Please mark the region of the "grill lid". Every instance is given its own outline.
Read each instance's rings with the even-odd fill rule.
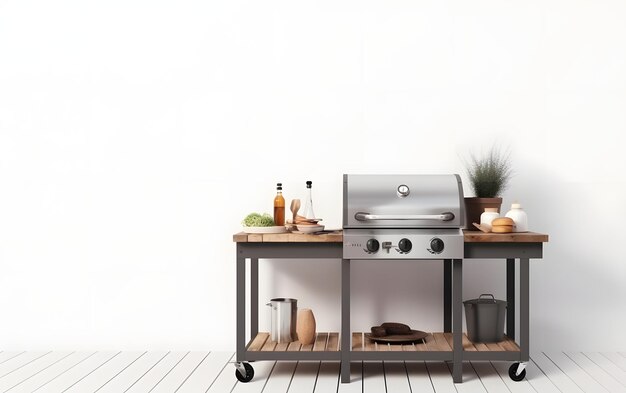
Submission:
[[[344,175],[344,187],[343,228],[461,228],[464,224],[464,205],[461,178],[457,175]]]

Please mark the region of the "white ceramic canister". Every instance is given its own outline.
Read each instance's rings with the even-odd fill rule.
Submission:
[[[528,232],[528,223],[527,216],[526,212],[522,209],[522,205],[518,203],[513,203],[510,210],[504,216],[511,218],[515,223],[514,232]]]
[[[485,211],[481,214],[480,219],[480,225],[491,230],[492,225],[491,224],[493,220],[500,217],[499,213],[498,212],[498,208],[485,208]]]

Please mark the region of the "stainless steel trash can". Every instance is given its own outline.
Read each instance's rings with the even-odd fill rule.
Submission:
[[[475,342],[498,342],[503,340],[507,302],[502,300],[498,300],[491,294],[481,294],[478,299],[463,301],[466,315],[467,334],[470,341]]]
[[[287,298],[273,298],[266,305],[271,307],[271,329],[270,336],[271,340],[280,343],[285,343],[295,341],[297,340],[296,326],[297,316],[297,299]]]

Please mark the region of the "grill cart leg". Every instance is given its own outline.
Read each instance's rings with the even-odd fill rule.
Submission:
[[[350,259],[342,259],[341,270],[341,332],[340,336],[341,350],[341,383],[349,383],[350,381],[351,332],[350,331]]]
[[[462,338],[462,259],[453,259],[452,302],[452,311],[453,315],[452,319],[453,345],[454,350],[453,355],[453,379],[454,383],[462,383],[462,357],[463,353]]]

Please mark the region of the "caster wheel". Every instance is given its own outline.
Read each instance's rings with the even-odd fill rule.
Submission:
[[[516,374],[517,370],[520,365],[520,363],[515,363],[510,366],[509,371],[509,376],[512,380],[517,382],[521,381],[525,378],[526,374],[526,370],[525,369],[518,375]]]
[[[248,363],[243,363],[243,365],[245,369],[246,374],[245,376],[240,373],[239,369],[235,369],[235,375],[238,380],[244,383],[246,383],[252,380],[254,376],[254,370],[252,366]]]

